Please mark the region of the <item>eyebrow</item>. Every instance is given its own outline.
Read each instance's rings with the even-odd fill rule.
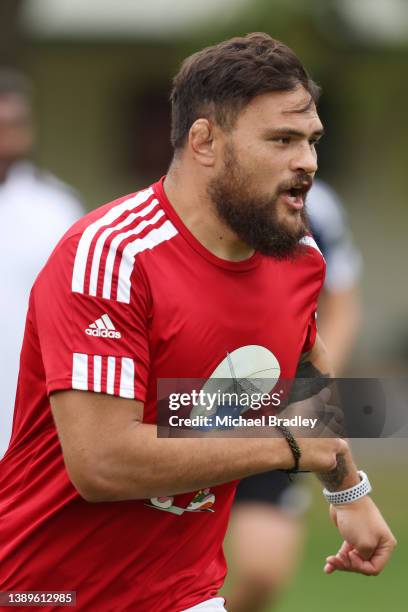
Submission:
[[[308,136],[304,132],[287,127],[284,127],[276,129],[269,129],[265,130],[265,137],[284,136],[292,136],[300,138],[304,138]],[[321,138],[325,132],[324,128],[316,130],[311,134],[309,138]]]

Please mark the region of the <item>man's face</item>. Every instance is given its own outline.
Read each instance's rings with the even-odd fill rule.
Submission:
[[[299,241],[307,232],[307,221],[305,209],[305,199],[317,168],[315,145],[322,133],[323,129],[310,94],[301,86],[290,92],[273,92],[256,97],[241,111],[232,130],[225,134],[223,156],[215,177],[209,182],[208,192],[220,217],[236,234],[242,241],[264,254],[280,258],[290,257],[297,251]]]

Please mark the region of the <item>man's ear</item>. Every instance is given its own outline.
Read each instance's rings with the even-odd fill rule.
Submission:
[[[201,165],[209,167],[213,166],[215,162],[215,154],[214,127],[210,120],[203,118],[199,118],[194,122],[189,131],[189,145],[194,157]]]

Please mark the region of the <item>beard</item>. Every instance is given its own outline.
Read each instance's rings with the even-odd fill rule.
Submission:
[[[277,188],[274,195],[265,196],[257,195],[250,186],[251,182],[250,177],[238,163],[232,145],[226,145],[223,171],[209,182],[207,189],[207,193],[214,205],[218,216],[237,236],[240,240],[264,255],[280,259],[291,259],[303,248],[299,241],[308,233],[309,227],[305,207],[298,212],[300,219],[295,228],[291,228],[289,223],[278,219],[277,204],[280,194],[291,188],[295,181],[283,183]],[[311,183],[309,175],[302,173],[296,176],[296,183],[303,181]]]

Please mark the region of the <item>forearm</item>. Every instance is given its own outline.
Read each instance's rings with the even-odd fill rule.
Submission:
[[[360,482],[360,478],[357,472],[357,470],[351,454],[350,448],[341,454],[337,455],[337,465],[332,471],[317,474],[318,478],[329,491],[340,491],[352,487]]]
[[[279,437],[261,438],[157,438],[157,426],[138,423],[129,427],[116,444],[113,445],[99,458],[94,501],[113,501],[153,497],[179,494],[227,482],[269,470],[288,468],[293,464],[293,458],[285,440]]]
[[[320,472],[316,474],[318,478],[329,491],[344,490],[357,484],[360,480],[349,446],[342,453],[337,455],[337,465],[333,470],[326,472]],[[323,375],[333,376],[333,370],[324,345],[320,338],[317,337],[315,346],[309,354],[303,359],[302,364],[310,364],[309,373],[314,372],[314,376],[325,376]]]

